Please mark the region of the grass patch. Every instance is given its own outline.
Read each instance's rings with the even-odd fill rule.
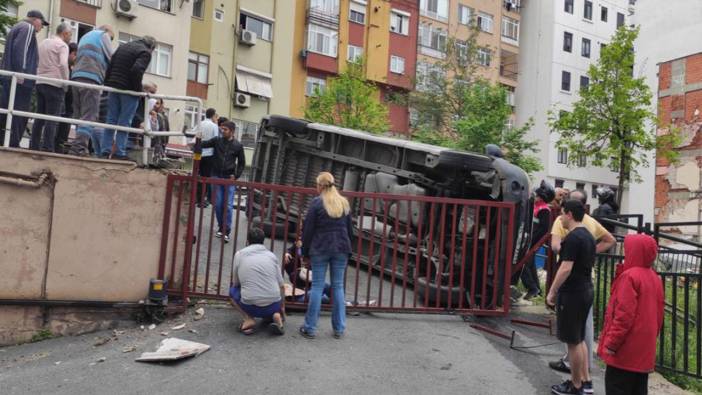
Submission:
[[[42,329],[40,330],[34,334],[30,340],[32,343],[41,341],[49,339],[53,337],[53,334],[47,329]]]

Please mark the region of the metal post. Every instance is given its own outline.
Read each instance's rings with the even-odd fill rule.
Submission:
[[[144,166],[148,166],[148,152],[151,145],[151,138],[148,132],[151,132],[150,111],[148,103],[149,96],[143,97],[144,103],[144,129],[143,140],[142,161]]]
[[[17,77],[14,75],[12,75],[8,106],[8,111],[5,128],[6,129],[5,136],[3,144],[4,147],[9,147],[12,131],[11,129],[14,106],[16,91]]]

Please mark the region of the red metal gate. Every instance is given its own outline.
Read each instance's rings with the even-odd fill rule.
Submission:
[[[509,311],[509,289],[515,237],[515,206],[508,203],[434,197],[353,192],[342,192],[352,204],[354,222],[353,253],[346,272],[345,286],[348,309],[362,311],[503,315]],[[261,226],[268,237],[266,244],[283,262],[285,253],[301,236],[300,218],[304,218],[309,201],[318,194],[314,189],[244,182],[213,178],[196,180],[191,176],[169,175],[167,185],[167,193],[159,267],[159,277],[169,279],[169,294],[176,298],[198,298],[227,299],[232,276],[234,253],[245,245],[247,231],[252,226]],[[197,195],[205,199],[207,186],[211,187],[214,202],[217,189],[234,188],[231,241],[216,237],[217,224],[214,206],[202,208],[196,205]],[[297,279],[293,287],[302,290],[285,303],[291,307],[305,307],[308,285]],[[299,259],[292,259],[283,272],[297,272],[305,264]],[[195,181],[199,188],[192,188]]]

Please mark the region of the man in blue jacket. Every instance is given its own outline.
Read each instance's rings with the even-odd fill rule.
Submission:
[[[108,25],[103,25],[84,35],[78,45],[78,50],[74,67],[72,71],[71,80],[79,82],[97,85],[103,85],[113,52],[111,41],[115,38],[112,27]],[[98,120],[101,90],[72,86],[73,102],[73,114],[81,120],[94,122]],[[80,125],[76,129],[76,137],[71,147],[71,153],[76,155],[87,156],[89,143],[93,139],[93,149],[97,149],[96,138],[96,132],[92,126]]]
[[[45,26],[49,25],[40,11],[32,10],[27,13],[27,17],[13,26],[5,37],[5,50],[0,67],[4,70],[28,74],[36,75],[38,64],[38,51],[36,35]],[[18,77],[14,101],[14,110],[29,111],[32,91],[36,80],[26,80]],[[25,129],[27,121],[26,117],[12,116],[10,147],[18,147]],[[10,100],[11,78],[2,77],[2,95],[0,99],[0,107],[7,109]],[[0,142],[4,142],[7,116],[3,113],[0,117]]]

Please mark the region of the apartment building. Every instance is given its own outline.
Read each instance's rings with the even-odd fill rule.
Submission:
[[[420,0],[420,9],[417,72],[417,80],[421,79],[423,74],[431,72],[433,63],[445,57],[445,47],[449,37],[455,38],[457,46],[465,45],[471,34],[471,26],[476,26],[479,32],[477,37],[478,53],[478,61],[482,67],[477,72],[483,77],[493,82],[503,85],[507,90],[509,103],[514,106],[514,96],[517,86],[519,71],[520,16],[521,0],[494,1],[490,0]]]
[[[206,107],[214,107],[220,115],[232,119],[238,126],[238,137],[248,149],[246,155],[251,155],[258,126],[262,118],[268,114],[287,114],[290,104],[290,90],[292,43],[295,2],[284,0],[194,0],[190,28],[189,53],[186,60],[188,69],[186,89],[188,95],[200,97],[205,101]],[[194,108],[186,108],[186,120],[192,125],[195,120]]]
[[[192,2],[187,2],[172,0],[124,0],[120,1],[104,0],[25,0],[20,7],[8,9],[8,13],[22,19],[30,9],[39,9],[51,24],[48,28],[41,32],[37,38],[41,40],[53,33],[57,24],[61,22],[68,22],[73,28],[73,41],[77,41],[96,26],[107,24],[112,25],[115,30],[114,47],[144,35],[152,35],[158,43],[144,79],[155,82],[159,88],[159,93],[186,96],[186,89],[182,82],[187,78],[187,60],[190,29],[183,29],[182,26],[189,26],[192,10]],[[166,101],[172,129],[181,129],[184,119],[185,102],[180,101]]]
[[[598,60],[601,48],[607,44],[618,27],[625,23],[630,13],[629,0],[557,0],[553,1],[523,1],[522,18],[519,84],[516,97],[517,123],[522,124],[532,117],[535,123],[530,138],[539,141],[544,170],[537,174],[535,179],[547,179],[556,185],[572,189],[583,189],[594,198],[590,199],[591,208],[596,208],[595,189],[601,185],[617,186],[617,173],[615,168],[604,168],[594,167],[585,156],[578,158],[576,167],[567,166],[570,154],[567,150],[555,148],[558,136],[550,131],[548,121],[549,111],[568,110],[579,97],[579,91],[589,85],[588,67]]]
[[[343,71],[349,62],[359,57],[364,58],[366,78],[376,84],[381,100],[388,102],[390,131],[397,133],[407,133],[409,129],[409,113],[407,107],[389,102],[390,92],[406,92],[412,89],[415,72],[418,22],[419,17],[417,0],[301,0],[296,2],[295,19],[295,29],[293,45],[290,114],[300,117],[304,114],[306,98],[314,94],[316,87],[324,89],[327,79]]]

